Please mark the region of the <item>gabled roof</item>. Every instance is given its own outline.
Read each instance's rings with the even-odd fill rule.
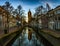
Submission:
[[[55,8],[48,11],[47,14],[50,12],[52,12],[58,9],[60,9],[60,5]]]

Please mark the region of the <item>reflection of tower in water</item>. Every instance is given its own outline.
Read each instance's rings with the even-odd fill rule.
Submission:
[[[29,28],[28,30],[28,40],[30,41],[32,38],[32,32]]]

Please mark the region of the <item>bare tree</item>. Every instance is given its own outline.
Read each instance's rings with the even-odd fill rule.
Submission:
[[[20,5],[17,7],[18,13],[20,15],[22,8],[22,6]]]
[[[14,8],[15,7],[11,6],[11,3],[7,2],[5,2],[5,3],[2,7],[10,13],[12,13],[12,12]]]
[[[5,30],[4,30],[7,34],[9,31],[9,16],[12,10],[13,10],[13,6],[10,6],[12,5],[8,2],[4,2],[6,3],[2,6],[8,13],[6,13],[7,17],[7,21],[6,19],[7,23],[6,21],[7,24],[5,24],[6,26],[5,25]]]

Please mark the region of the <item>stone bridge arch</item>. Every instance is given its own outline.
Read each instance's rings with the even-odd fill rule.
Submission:
[[[26,27],[30,28],[34,31],[38,31],[36,30],[38,29],[33,26],[29,25],[25,25],[21,28],[22,30]]]

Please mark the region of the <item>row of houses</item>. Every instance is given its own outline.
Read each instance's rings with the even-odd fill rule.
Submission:
[[[60,29],[60,6],[58,6],[55,8],[50,10],[45,14],[41,14],[39,15],[34,19],[39,21],[38,22],[39,27],[43,28],[47,28],[55,30],[58,29]],[[36,21],[36,22],[37,22],[38,21]]]
[[[48,23],[48,28],[54,29],[57,30],[55,29],[60,29],[60,6],[57,6],[56,8],[49,11],[48,11],[46,15],[47,15],[49,19],[47,20],[49,20]]]
[[[7,11],[2,7],[0,5],[0,29],[1,29],[5,30],[3,29],[9,26],[10,27],[17,25],[16,24],[16,20],[17,22],[16,17],[13,16]]]

